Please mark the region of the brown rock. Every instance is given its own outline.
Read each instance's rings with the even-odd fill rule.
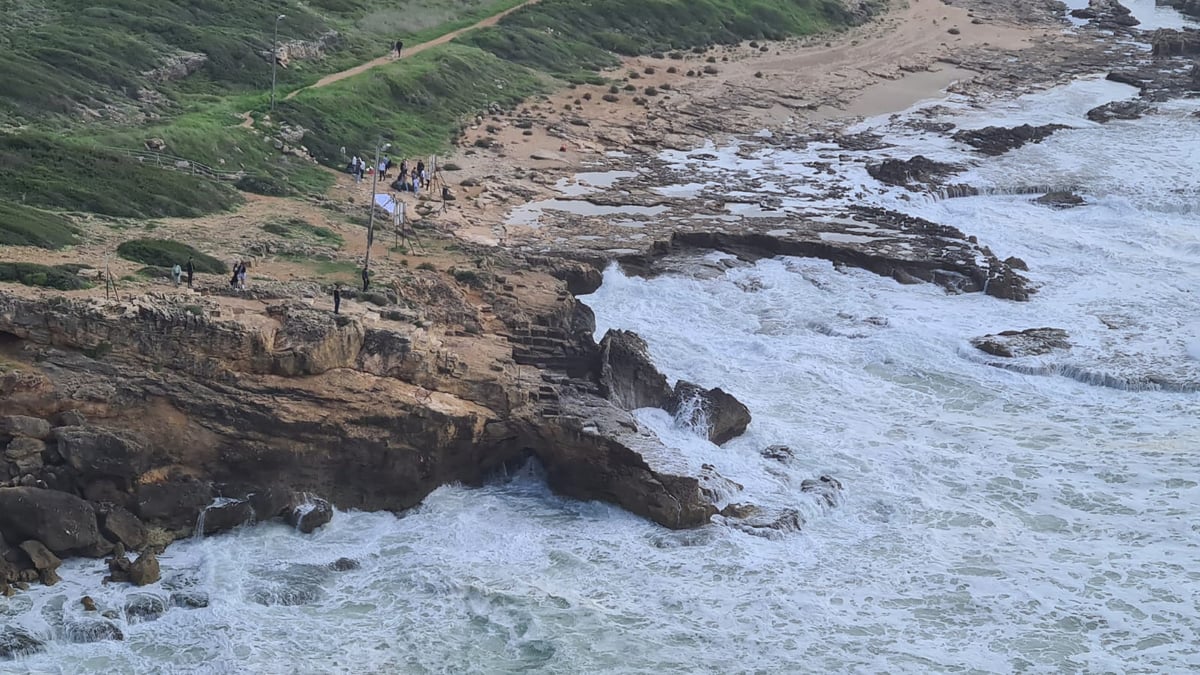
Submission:
[[[49,422],[38,418],[18,415],[0,416],[0,435],[21,436],[42,440],[49,437],[51,429]]]
[[[731,395],[718,388],[705,389],[695,384],[680,380],[676,385],[672,396],[664,409],[677,417],[682,415],[687,423],[707,426],[707,437],[714,443],[720,445],[740,435],[744,432],[751,420],[751,416],[747,407]]]
[[[600,378],[601,394],[626,411],[649,407],[663,408],[673,394],[666,379],[651,362],[645,341],[634,332],[621,330],[609,330],[600,341]]]
[[[80,601],[85,611],[92,612],[96,611],[97,607],[94,599],[89,596],[83,596]]]
[[[153,552],[144,552],[129,566],[129,579],[132,584],[139,586],[144,586],[157,582],[161,577],[159,562]]]
[[[130,550],[140,550],[146,543],[146,527],[139,519],[127,510],[118,506],[106,505],[100,508],[99,519],[99,526],[105,537]]]
[[[40,571],[49,570],[55,570],[61,565],[62,561],[44,546],[41,542],[34,540],[28,540],[21,543],[20,547],[29,557],[35,569]]]

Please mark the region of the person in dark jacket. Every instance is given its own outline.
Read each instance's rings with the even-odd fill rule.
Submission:
[[[335,314],[339,314],[340,308],[341,298],[340,287],[336,285],[333,292],[333,305]]]
[[[192,256],[189,256],[186,266],[187,282],[189,289],[193,288],[194,265]]]
[[[366,293],[369,287],[369,271],[367,267],[364,267],[361,274],[362,279],[363,283],[363,292]]]

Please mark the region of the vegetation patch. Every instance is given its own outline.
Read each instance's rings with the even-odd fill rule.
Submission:
[[[314,225],[301,218],[287,218],[264,223],[261,228],[268,233],[291,239],[311,239],[339,249],[344,243],[342,236],[329,228]]]
[[[220,260],[212,256],[202,253],[191,246],[177,241],[158,239],[137,239],[124,242],[117,247],[117,254],[125,259],[151,266],[170,268],[177,264],[184,267],[190,255],[193,259],[193,265],[196,272],[202,273],[223,274],[227,272],[227,266]]]
[[[415,157],[446,150],[465,119],[495,103],[508,106],[544,89],[546,84],[534,73],[482,51],[457,44],[431,49],[387,67],[377,68],[361,76],[348,79],[320,89],[308,90],[293,99],[279,104],[279,117],[313,131],[305,140],[307,147],[325,165],[341,169],[349,158],[340,151],[372,158],[382,130],[383,140],[392,142],[391,157]]]
[[[66,291],[90,288],[91,284],[77,275],[82,266],[77,265],[67,265],[49,266],[31,263],[17,262],[0,262],[0,282],[16,282],[27,286],[51,288]]]
[[[161,217],[192,217],[232,208],[241,202],[241,197],[230,187],[183,173],[147,166],[115,152],[70,143],[48,136],[33,135],[9,136],[0,134],[0,194],[36,207],[96,213],[110,216],[147,219]]]
[[[77,231],[74,225],[66,218],[60,215],[9,202],[0,202],[0,245],[31,246],[49,249],[56,249],[77,243]]]

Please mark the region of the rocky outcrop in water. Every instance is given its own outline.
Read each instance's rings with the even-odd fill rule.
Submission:
[[[952,164],[934,161],[921,155],[917,155],[908,160],[888,159],[880,163],[867,165],[868,174],[883,183],[913,189],[934,187],[938,185],[947,177],[961,171],[962,167]]]
[[[1059,209],[1071,208],[1084,205],[1087,202],[1080,196],[1071,192],[1064,192],[1060,191],[1047,193],[1033,200],[1037,204]]]
[[[1153,111],[1155,107],[1142,101],[1130,100],[1132,101],[1118,101],[1107,103],[1089,110],[1085,115],[1089,120],[1100,123],[1104,123],[1114,120],[1128,120],[1137,119]]]
[[[992,355],[1007,358],[1042,355],[1057,350],[1070,349],[1071,345],[1068,340],[1069,334],[1062,329],[1048,328],[1034,328],[1020,331],[1011,330],[992,335],[988,335],[972,339],[971,343],[980,350]]]
[[[703,428],[709,440],[715,444],[720,445],[742,434],[751,421],[751,415],[747,407],[731,395],[718,388],[706,389],[693,383],[681,380],[676,385],[670,397],[663,407],[669,412],[687,424]]]
[[[1068,128],[1066,125],[1052,124],[1037,126],[1024,124],[1019,126],[1010,128],[993,126],[972,130],[962,130],[955,133],[952,138],[957,141],[967,144],[985,154],[995,156],[1000,155],[1029,143],[1039,143],[1057,131]]]
[[[645,341],[634,332],[619,330],[609,330],[600,341],[600,380],[601,394],[621,408],[630,411],[646,407],[663,407],[673,392],[666,379],[651,362]]]

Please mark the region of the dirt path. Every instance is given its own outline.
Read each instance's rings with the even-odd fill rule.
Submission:
[[[536,3],[539,0],[527,0],[519,5],[484,19],[474,24],[451,32],[430,41],[411,46],[405,45],[403,55],[405,57],[419,53],[435,46],[445,44],[466,33],[477,29],[494,25],[501,19],[515,11]],[[285,96],[285,100],[290,100],[306,89],[320,88],[367,71],[376,67],[397,61],[398,57],[392,54],[388,54],[343,71],[325,76],[312,85],[291,92]]]

